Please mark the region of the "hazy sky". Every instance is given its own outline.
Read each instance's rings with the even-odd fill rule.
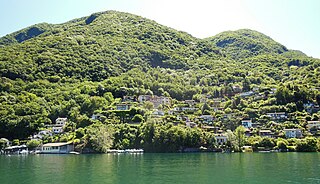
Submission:
[[[54,23],[62,23],[72,19],[90,15],[91,13],[109,10],[115,10],[127,12],[139,15],[156,21],[164,25],[174,28],[178,30],[187,32],[198,38],[203,38],[215,35],[223,31],[247,28],[259,31],[271,37],[275,40],[285,45],[290,49],[301,50],[310,56],[320,58],[320,0],[0,0],[0,19],[1,23],[0,36],[2,36],[34,24],[43,22]]]

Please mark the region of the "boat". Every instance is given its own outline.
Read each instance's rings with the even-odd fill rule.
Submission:
[[[125,151],[125,153],[142,153],[145,151],[142,149],[127,149],[123,151]]]
[[[109,149],[111,150],[107,150],[107,153],[119,154],[124,153],[131,153],[129,154],[138,153],[142,153],[145,151],[142,149],[127,149],[123,150]]]
[[[252,146],[243,146],[242,148],[242,152],[253,152]]]
[[[71,152],[68,153],[70,154],[79,155],[80,153],[75,151],[71,151]]]
[[[29,153],[27,150],[23,150],[19,152],[19,154],[26,155]]]
[[[111,149],[106,151],[108,152],[106,153],[111,153],[115,154],[120,153],[125,153],[125,150],[121,150]]]

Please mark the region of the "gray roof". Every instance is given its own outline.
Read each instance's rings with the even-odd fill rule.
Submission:
[[[48,147],[59,146],[57,147],[62,146],[72,144],[72,142],[62,142],[58,143],[48,143],[43,145],[43,147]]]

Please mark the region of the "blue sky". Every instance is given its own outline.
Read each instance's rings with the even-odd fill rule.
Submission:
[[[2,36],[34,24],[43,22],[52,23],[62,23],[72,19],[90,15],[91,13],[109,10],[115,10],[127,12],[139,15],[156,21],[164,25],[174,28],[178,30],[187,32],[198,38],[203,38],[215,35],[223,31],[247,28],[259,31],[267,35],[291,49],[300,50],[304,52],[310,56],[320,58],[320,0],[52,0],[0,0],[0,17],[1,23],[0,36]]]

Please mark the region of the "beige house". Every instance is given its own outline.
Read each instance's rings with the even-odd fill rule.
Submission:
[[[64,154],[69,153],[73,151],[74,151],[74,147],[73,143],[70,143],[64,142],[62,143],[49,143],[42,145],[41,152],[41,153],[46,154]]]

